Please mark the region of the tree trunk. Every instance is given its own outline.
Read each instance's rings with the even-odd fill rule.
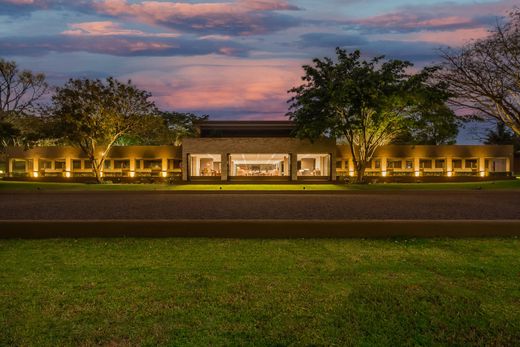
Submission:
[[[102,162],[101,160],[98,166],[97,160],[93,157],[91,157],[92,166],[94,174],[95,174],[96,182],[99,183],[103,183],[103,178],[101,172],[101,168],[103,164],[103,160]]]
[[[364,178],[366,166],[365,163],[358,163],[356,166],[356,183],[365,183]]]

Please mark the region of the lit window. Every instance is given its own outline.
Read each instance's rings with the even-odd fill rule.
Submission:
[[[405,165],[406,169],[413,169],[413,160],[406,160],[406,161]]]
[[[477,159],[466,159],[465,162],[465,168],[468,169],[476,169],[478,164],[477,163]]]
[[[210,177],[214,176],[216,177],[221,176],[221,154],[189,154],[189,172],[190,176],[195,177]]]
[[[375,159],[374,164],[375,169],[380,169],[381,167],[381,160],[379,159]]]
[[[420,159],[419,166],[422,169],[431,169],[432,167],[432,160],[430,159]]]
[[[298,154],[297,157],[298,168],[297,175],[300,176],[330,176],[330,154]]]

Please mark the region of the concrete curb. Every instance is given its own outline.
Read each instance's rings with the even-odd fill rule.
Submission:
[[[211,237],[234,238],[378,238],[401,237],[445,237],[454,238],[477,237],[501,237],[520,236],[520,220],[0,220],[0,238],[69,238],[92,237]]]

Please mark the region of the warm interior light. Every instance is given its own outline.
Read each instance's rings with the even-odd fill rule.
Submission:
[[[452,177],[453,174],[452,171],[448,171],[447,174],[448,177]]]
[[[162,171],[162,177],[167,177],[167,171]]]
[[[134,171],[130,171],[129,173],[129,177],[135,177],[135,172]]]
[[[33,173],[33,177],[37,178],[39,175],[40,174],[36,171],[34,172]]]
[[[65,173],[65,177],[70,178],[71,176],[71,175],[70,171],[66,171]]]

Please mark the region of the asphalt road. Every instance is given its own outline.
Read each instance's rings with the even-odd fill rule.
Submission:
[[[362,192],[305,194],[275,193],[264,194],[252,193],[215,194],[201,193],[155,192],[70,192],[0,193],[0,220],[100,219],[237,219],[327,219],[331,220],[354,219],[448,219],[477,219],[486,220],[509,219],[520,220],[520,191],[404,191],[402,192]]]

